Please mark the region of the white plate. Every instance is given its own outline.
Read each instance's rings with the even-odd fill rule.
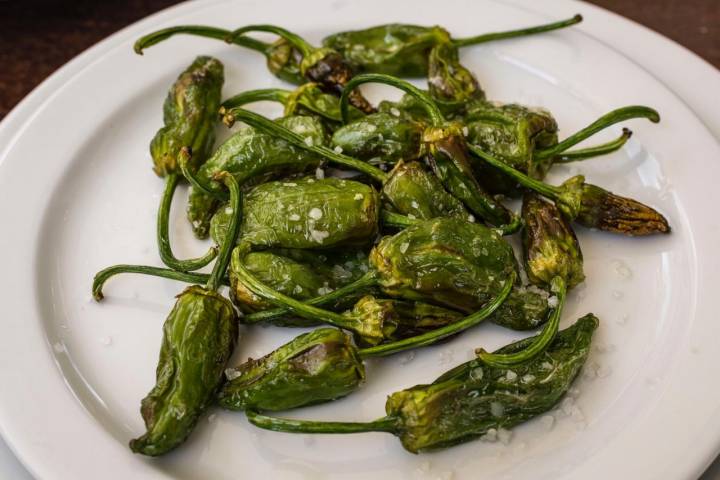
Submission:
[[[475,71],[492,98],[542,104],[553,111],[567,134],[601,113],[622,104],[643,103],[656,107],[664,117],[660,126],[637,120],[629,124],[636,134],[624,152],[579,166],[591,180],[655,205],[667,214],[676,231],[670,237],[638,240],[581,232],[588,277],[587,287],[573,295],[563,324],[590,310],[602,317],[595,343],[615,347],[595,352],[590,360],[601,365],[604,378],[581,382],[580,405],[585,423],[562,417],[548,433],[536,421],[517,429],[509,447],[476,442],[430,455],[407,455],[393,437],[380,434],[312,438],[256,431],[239,415],[222,412],[200,426],[186,446],[164,459],[151,461],[129,454],[125,442],[142,431],[138,403],[152,384],[162,321],[181,286],[155,279],[128,276],[108,284],[108,299],[102,306],[89,302],[89,282],[95,270],[114,262],[158,263],[153,242],[154,215],[161,184],[150,171],[146,144],[160,122],[160,105],[167,85],[194,55],[205,52],[222,58],[227,70],[226,94],[273,83],[259,58],[250,52],[199,39],[178,38],[148,50],[144,59],[133,55],[129,47],[135,37],[158,27],[189,22],[230,26],[272,20],[318,41],[325,33],[393,20],[444,25],[457,35],[547,21],[574,13],[574,3],[554,8],[551,16],[517,4],[443,2],[442,7],[408,8],[408,4],[373,2],[312,4],[322,15],[309,15],[298,5],[267,2],[194,2],[151,17],[104,42],[65,68],[65,82],[20,127],[4,121],[0,133],[5,149],[0,155],[0,214],[7,233],[0,242],[8,274],[0,282],[6,314],[0,352],[1,377],[0,426],[18,454],[38,478],[231,478],[242,477],[333,478],[434,478],[454,472],[456,478],[596,478],[605,477],[672,478],[697,476],[718,450],[718,373],[712,349],[718,334],[710,292],[718,286],[718,266],[711,249],[717,240],[718,226],[710,206],[717,201],[712,182],[718,173],[718,144],[692,113],[664,86],[626,58],[576,29],[527,40],[499,43],[466,50],[462,60]],[[494,347],[518,336],[486,325],[446,345],[427,349],[406,365],[398,358],[371,365],[368,385],[350,399],[292,413],[305,418],[370,419],[381,414],[385,395],[395,389],[433,378],[436,374],[470,357],[472,346]],[[246,332],[236,358],[265,352],[297,333],[272,329]],[[198,252],[177,208],[175,240],[181,253]],[[613,259],[626,263],[632,271],[631,279],[618,275]]]

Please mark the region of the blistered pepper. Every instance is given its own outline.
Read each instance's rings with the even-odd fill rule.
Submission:
[[[223,371],[236,343],[238,332],[237,316],[232,303],[217,292],[222,277],[228,265],[231,249],[235,242],[239,229],[239,220],[229,226],[227,242],[222,245],[212,272],[206,286],[192,285],[178,295],[175,305],[163,327],[164,333],[156,375],[156,385],[142,401],[141,412],[147,431],[141,437],[131,440],[130,447],[134,452],[152,456],[162,455],[177,447],[187,439],[205,410],[212,404],[215,394],[223,381]],[[232,206],[240,208],[240,191],[237,183],[230,174],[222,173],[215,177],[229,187]]]
[[[488,194],[484,190],[475,178],[471,168],[471,158],[467,149],[461,126],[453,122],[447,122],[435,103],[423,92],[410,84],[397,78],[381,74],[363,74],[353,78],[346,86],[341,99],[341,110],[344,120],[348,121],[347,108],[347,96],[358,86],[365,83],[380,83],[394,86],[416,97],[424,107],[430,119],[429,125],[423,130],[421,150],[425,155],[434,172],[447,191],[462,201],[472,213],[509,233],[516,231],[520,226],[519,218]]]
[[[391,394],[386,403],[386,416],[372,422],[329,422],[287,419],[262,415],[250,409],[246,413],[249,421],[256,426],[269,430],[297,433],[339,433],[386,432],[398,436],[406,450],[416,453],[448,447],[475,439],[502,428],[507,429],[523,423],[552,409],[568,390],[585,362],[590,351],[592,336],[598,325],[598,319],[591,313],[578,320],[575,324],[559,333],[542,356],[512,369],[488,366],[477,360],[472,360],[447,372],[431,384],[419,385]],[[506,346],[495,353],[506,354],[524,350],[534,339],[530,338]]]
[[[226,195],[209,180],[219,171],[229,171],[244,188],[272,179],[314,170],[321,165],[321,157],[305,150],[296,148],[282,140],[251,128],[242,128],[225,141],[205,163],[196,171],[188,168],[184,175],[192,183],[187,210],[187,216],[193,227],[193,231],[198,238],[206,238],[209,232],[210,221]],[[298,134],[304,142],[312,144],[323,144],[326,140],[326,132],[321,122],[316,118],[305,116],[288,116],[276,120],[277,123]]]
[[[349,63],[359,72],[382,73],[402,77],[420,77],[428,75],[429,65],[429,58],[432,48],[441,43],[446,42],[456,48],[479,44],[497,40],[518,37],[560,29],[579,23],[583,20],[579,14],[570,19],[543,25],[515,30],[484,34],[472,37],[452,39],[446,30],[438,26],[428,27],[398,23],[382,25],[361,30],[341,32],[329,36],[323,39],[323,45],[340,52]]]
[[[231,410],[285,410],[337,399],[355,391],[365,379],[364,358],[384,356],[419,347],[429,345],[474,326],[486,319],[504,300],[511,288],[511,281],[499,294],[480,310],[467,317],[424,333],[379,346],[361,349],[355,346],[350,336],[337,329],[323,328],[301,335],[262,358],[249,361],[226,372],[228,381],[218,395],[220,405]]]
[[[193,260],[178,260],[172,252],[169,235],[169,215],[172,198],[178,184],[182,178],[178,161],[182,149],[187,148],[193,151],[192,168],[198,168],[209,158],[215,139],[215,123],[220,102],[221,90],[224,80],[224,69],[222,63],[212,57],[200,56],[180,75],[171,87],[165,100],[163,108],[164,125],[156,134],[149,145],[154,164],[154,171],[160,176],[166,178],[166,184],[159,208],[157,220],[157,239],[159,252],[162,262],[176,270],[195,270],[207,265],[215,256],[217,251],[213,248],[200,258]]]
[[[482,225],[451,218],[437,218],[432,220],[418,222],[395,235],[385,238],[371,251],[369,271],[359,279],[329,294],[330,298],[360,289],[379,287],[382,293],[391,297],[430,303],[463,312],[470,313],[478,309],[504,287],[510,276],[515,276],[517,266],[511,247],[497,232]],[[351,330],[367,337],[364,341],[377,343],[392,338],[398,327],[397,314],[389,310],[390,306],[376,299],[364,303],[366,307],[373,306],[374,310],[354,311],[355,315],[345,316],[314,307],[319,301],[304,303],[276,292],[260,281],[245,268],[242,261],[243,251],[239,249],[233,253],[232,271],[245,286],[259,296],[279,306],[286,307],[272,312],[260,312],[254,314],[265,320],[289,311],[312,320],[318,320]],[[512,327],[531,328],[544,322],[547,309],[546,298],[541,294],[515,287],[509,296],[517,299],[506,309],[502,306],[490,318],[493,322]],[[527,308],[518,308],[517,303],[529,299]]]
[[[670,227],[664,216],[652,208],[630,198],[622,197],[599,187],[585,182],[584,176],[580,175],[572,177],[559,186],[549,185],[532,178],[476,147],[471,145],[470,149],[476,156],[525,187],[553,200],[558,208],[567,218],[587,227],[633,236],[641,236],[660,233],[670,233]]]

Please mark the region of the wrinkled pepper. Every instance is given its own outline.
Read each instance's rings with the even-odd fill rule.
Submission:
[[[141,411],[147,430],[141,437],[131,440],[130,447],[133,452],[151,456],[162,455],[177,447],[187,439],[203,413],[211,404],[218,389],[222,385],[224,368],[232,353],[238,336],[238,321],[232,303],[217,292],[221,279],[227,267],[232,246],[235,242],[239,229],[239,221],[234,221],[229,230],[227,241],[222,245],[212,272],[206,286],[192,285],[178,295],[175,305],[163,327],[164,334],[156,376],[156,385],[142,401]],[[221,173],[216,178],[223,181],[230,191],[231,202],[235,208],[240,208],[240,190],[231,174]]]
[[[447,31],[440,26],[426,27],[399,23],[382,25],[360,30],[336,33],[323,39],[323,45],[341,53],[357,72],[381,73],[402,77],[422,77],[428,74],[430,53],[435,46],[441,43],[448,43],[453,47],[457,48],[484,43],[496,40],[518,37],[560,29],[579,23],[583,20],[579,14],[570,19],[543,25],[515,30],[485,34],[466,38],[452,39]]]
[[[220,206],[225,196],[224,192],[216,187],[210,180],[214,174],[220,171],[227,171],[234,175],[237,181],[245,188],[276,178],[312,171],[319,167],[322,161],[321,157],[305,150],[296,148],[282,140],[251,128],[243,128],[226,140],[207,161],[196,171],[190,168],[184,174],[192,184],[187,210],[187,216],[197,238],[206,238],[209,232],[211,218]],[[305,142],[313,144],[323,144],[326,140],[326,132],[322,124],[317,118],[306,116],[288,116],[276,120],[277,123],[298,134]]]
[[[584,176],[580,175],[572,177],[559,186],[549,185],[532,178],[476,147],[470,145],[471,152],[491,166],[516,181],[523,186],[540,194],[554,201],[557,207],[567,218],[587,227],[633,236],[641,236],[660,233],[670,233],[670,227],[664,216],[652,208],[630,198],[622,197],[599,187],[585,182]]]
[[[224,80],[224,69],[222,63],[212,57],[200,56],[180,75],[170,89],[164,103],[164,126],[157,132],[150,145],[150,150],[154,163],[154,171],[160,176],[166,178],[166,184],[158,211],[157,224],[157,238],[159,254],[164,264],[173,269],[184,271],[198,269],[208,264],[216,256],[216,251],[213,247],[203,256],[195,260],[178,260],[172,252],[169,235],[169,214],[174,192],[182,177],[178,161],[182,148],[190,148],[193,153],[193,168],[198,168],[209,158],[215,139],[214,129],[221,96],[221,90]]]
[[[590,351],[592,336],[598,325],[598,319],[591,313],[576,321],[574,325],[560,332],[542,356],[513,369],[489,366],[477,360],[472,360],[447,372],[431,384],[419,385],[391,394],[386,403],[386,416],[371,422],[329,422],[287,419],[263,415],[249,409],[246,413],[249,421],[256,426],[270,430],[295,433],[339,433],[386,432],[398,436],[406,450],[416,453],[448,447],[475,439],[500,428],[511,428],[551,410],[568,390],[585,362]],[[534,339],[530,338],[505,346],[495,353],[508,354],[524,350]]]
[[[332,400],[348,395],[358,388],[365,378],[363,359],[373,357],[384,356],[419,347],[429,345],[476,325],[488,317],[504,300],[510,291],[513,282],[509,282],[496,297],[480,310],[465,318],[428,332],[376,347],[357,349],[350,336],[335,328],[323,328],[301,335],[262,358],[249,361],[226,372],[228,381],[219,394],[219,404],[225,408],[236,410],[285,410]]]

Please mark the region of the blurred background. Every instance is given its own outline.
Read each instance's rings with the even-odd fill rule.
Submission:
[[[18,102],[46,77],[76,55],[116,31],[148,15],[180,2],[171,0],[0,0],[0,101],[0,120],[4,117]],[[720,69],[720,0],[591,0],[590,2],[640,23],[672,39],[690,49],[716,67]]]

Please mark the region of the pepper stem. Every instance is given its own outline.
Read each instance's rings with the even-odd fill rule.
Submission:
[[[394,433],[397,431],[398,421],[395,417],[383,417],[371,422],[332,422],[318,421],[298,420],[267,416],[251,411],[246,411],[246,415],[250,423],[260,428],[273,431],[293,433],[315,433],[338,434],[370,432],[383,432]]]
[[[186,34],[227,41],[228,36],[232,35],[232,31],[208,26],[192,25],[185,25],[183,26],[177,26],[159,30],[138,39],[134,45],[134,51],[138,54],[142,55],[145,48],[152,46],[178,34]],[[266,55],[271,45],[245,36],[232,37],[232,43],[257,51]]]
[[[606,143],[587,148],[564,152],[554,158],[554,163],[569,163],[583,160],[611,153],[618,150],[624,146],[626,142],[632,137],[632,131],[624,127],[622,134],[616,139]]]
[[[350,294],[356,294],[364,290],[377,284],[377,276],[376,272],[371,270],[356,280],[348,284],[338,288],[327,294],[315,297],[304,302],[305,304],[315,306],[325,305],[341,299]],[[292,311],[290,308],[282,307],[257,312],[246,315],[240,319],[242,323],[249,324],[254,324],[259,323],[283,316]]]
[[[210,263],[215,257],[217,253],[217,249],[213,246],[202,256],[194,259],[180,260],[175,257],[172,251],[169,235],[169,215],[173,196],[180,179],[180,176],[176,173],[171,173],[166,178],[166,185],[161,200],[158,212],[157,221],[157,233],[156,233],[159,252],[162,262],[169,267],[175,270],[186,272],[200,269]]]
[[[598,132],[612,125],[622,121],[637,118],[646,118],[657,124],[660,120],[659,112],[649,107],[643,106],[629,106],[616,109],[600,117],[589,125],[564,140],[553,146],[545,149],[535,151],[534,155],[539,159],[555,156],[588,138]]]
[[[234,213],[231,217],[225,237],[220,247],[218,258],[214,266],[206,285],[207,290],[215,291],[219,288],[222,277],[224,277],[228,266],[233,248],[236,243],[240,229],[241,205],[241,195],[238,183],[234,176],[224,170],[213,177],[217,181],[221,181],[230,190],[230,205]]]
[[[222,103],[219,111],[220,115],[226,116],[227,110],[248,104],[261,101],[270,101],[280,103],[284,105],[287,99],[292,92],[288,90],[276,88],[271,88],[267,89],[257,89],[243,92],[228,99]]]
[[[367,73],[355,76],[345,85],[340,100],[340,106],[343,123],[347,124],[349,121],[349,97],[351,93],[357,86],[367,83],[379,83],[393,86],[407,93],[418,100],[428,115],[433,126],[440,126],[446,121],[438,107],[426,93],[408,82],[390,75],[374,73]]]
[[[219,199],[224,200],[228,197],[222,192],[216,191],[205,185],[190,171],[189,162],[192,155],[190,148],[186,147],[183,147],[178,156],[178,163],[182,173],[186,180],[194,187],[206,194]]]
[[[494,312],[505,300],[511,291],[515,281],[515,273],[513,272],[508,279],[506,279],[502,290],[492,301],[476,312],[468,316],[461,320],[418,336],[408,338],[398,341],[359,350],[359,354],[361,358],[373,357],[390,355],[405,350],[427,346],[447,337],[465,330],[476,325],[484,320]]]
[[[532,178],[525,174],[515,169],[501,161],[474,145],[468,144],[468,147],[471,152],[485,161],[490,165],[496,168],[522,185],[547,197],[554,200],[558,198],[561,193],[561,189]]]
[[[260,24],[258,25],[250,25],[240,28],[228,33],[225,39],[228,43],[236,43],[240,39],[245,38],[242,34],[249,32],[266,32],[276,34],[287,41],[301,53],[304,58],[312,54],[316,49],[300,36],[283,28],[277,26],[265,24]]]
[[[317,320],[349,330],[353,331],[357,331],[353,319],[334,312],[319,308],[309,304],[300,301],[276,291],[263,283],[252,274],[243,264],[240,255],[244,252],[240,246],[233,251],[233,269],[240,281],[254,293],[277,306],[287,307],[287,309],[301,317],[313,320]]]
[[[304,138],[279,124],[261,115],[242,108],[234,108],[226,112],[226,116],[231,115],[234,120],[239,120],[251,126],[257,130],[282,139],[295,146],[323,157],[337,164],[356,170],[373,178],[379,182],[383,183],[388,179],[388,174],[377,168],[365,162],[336,152],[322,145],[315,145],[307,143]]]
[[[452,42],[456,47],[461,47],[479,44],[497,40],[513,38],[551,31],[571,26],[579,23],[584,19],[579,13],[573,17],[565,20],[526,28],[519,29],[500,32],[487,33],[476,36],[457,39],[453,39]]]
[[[530,345],[523,350],[515,353],[504,354],[496,353],[490,353],[482,349],[475,350],[479,359],[486,364],[494,367],[505,368],[516,366],[527,362],[533,359],[546,350],[549,345],[553,342],[558,331],[560,318],[565,301],[566,293],[566,282],[560,277],[554,277],[551,283],[551,291],[557,295],[558,302],[556,307],[552,313],[550,318],[539,335],[537,335]]]
[[[113,276],[123,273],[136,273],[170,279],[195,284],[202,284],[207,282],[210,278],[210,274],[182,272],[165,268],[140,265],[120,264],[108,267],[98,272],[93,279],[92,290],[93,297],[96,301],[100,301],[104,298],[103,291],[104,284]],[[225,285],[229,285],[228,278],[223,278],[221,282]]]

